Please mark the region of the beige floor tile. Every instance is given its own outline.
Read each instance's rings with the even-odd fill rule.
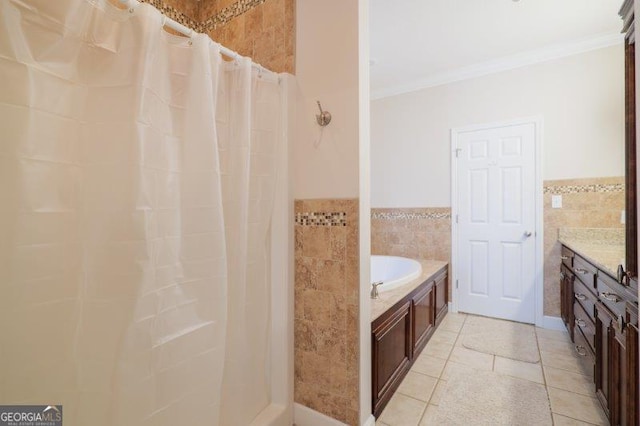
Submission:
[[[453,348],[452,344],[443,343],[439,342],[429,342],[425,347],[422,353],[423,354],[434,357],[443,359],[447,360]]]
[[[541,351],[541,355],[542,363],[544,368],[549,367],[556,368],[587,375],[589,374],[576,356],[566,354],[558,352],[551,352]]]
[[[432,426],[436,424],[436,423],[438,408],[437,406],[430,404],[427,407],[419,424],[421,426]]]
[[[569,341],[564,341],[544,338],[538,337],[538,345],[541,351],[552,352],[558,352],[573,356],[575,352],[573,344]]]
[[[494,371],[498,373],[535,382],[537,383],[544,384],[544,380],[541,363],[529,363],[497,356],[495,358]]]
[[[536,327],[535,329],[537,334],[538,338],[543,338],[547,339],[558,340],[566,342],[570,342],[570,337],[568,331],[562,331],[545,329]]]
[[[423,353],[415,360],[411,370],[420,373],[425,374],[432,377],[439,378],[443,370],[446,363],[446,360],[427,355]]]
[[[387,424],[380,421],[376,421],[375,424],[377,426],[390,426],[388,425]]]
[[[409,371],[400,385],[397,391],[403,394],[425,402],[428,402],[432,394],[438,379],[420,373]]]
[[[595,386],[591,377],[568,371],[551,367],[545,367],[544,373],[546,378],[547,386],[582,394],[588,396],[594,396],[595,392]]]
[[[449,361],[470,366],[478,369],[490,371],[493,369],[494,356],[489,354],[468,349],[464,347],[454,347],[449,358]]]
[[[380,421],[390,426],[417,426],[426,407],[426,403],[396,392],[387,405],[379,418]]]
[[[602,410],[598,401],[594,398],[581,395],[575,393],[553,388],[548,388],[549,396],[553,413],[562,415],[574,419],[599,425],[603,425],[607,424],[607,420]]]
[[[438,380],[438,381],[435,388],[431,398],[429,402],[430,405],[438,405],[443,394],[446,388],[447,382],[443,380]]]
[[[458,336],[457,333],[452,332],[438,328],[429,341],[430,342],[439,342],[443,343],[454,344]]]
[[[450,332],[458,334],[462,328],[464,324],[464,318],[456,317],[452,317],[446,316],[438,327],[441,330]]]
[[[491,368],[479,368],[472,366],[451,361],[448,361],[441,375],[440,379],[445,381],[450,379],[453,374],[464,374],[469,375],[479,371],[491,371]]]
[[[573,419],[563,416],[557,414],[553,414],[553,421],[555,426],[592,426],[592,424]]]

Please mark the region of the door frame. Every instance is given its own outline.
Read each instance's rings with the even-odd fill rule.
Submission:
[[[534,299],[535,325],[539,327],[557,328],[556,321],[549,317],[544,317],[544,257],[543,194],[542,162],[543,156],[542,146],[543,142],[543,116],[531,116],[507,121],[487,123],[454,128],[450,128],[451,160],[451,262],[452,312],[458,312],[459,295],[458,290],[458,226],[456,219],[459,211],[458,200],[458,188],[456,152],[458,145],[458,137],[459,133],[527,124],[533,124],[535,131],[535,198],[534,202],[535,218],[535,262],[534,266],[535,276],[534,290],[535,292]]]

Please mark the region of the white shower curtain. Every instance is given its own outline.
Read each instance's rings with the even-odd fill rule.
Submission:
[[[282,106],[277,76],[257,73],[246,58],[227,63],[220,58],[219,46],[201,34],[188,39],[164,32],[162,14],[145,3],[132,10],[119,10],[104,0],[4,0],[0,2],[0,334],[0,404],[63,404],[65,425],[246,425],[270,402],[267,359],[269,351],[270,227],[275,188],[275,162],[282,142]]]

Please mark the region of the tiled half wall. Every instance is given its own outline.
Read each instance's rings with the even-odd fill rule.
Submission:
[[[544,182],[544,315],[560,317],[559,273],[560,269],[560,245],[558,241],[558,232],[560,228],[624,228],[620,221],[621,213],[624,208],[624,177],[562,180],[549,180]],[[450,261],[451,251],[451,210],[447,208],[372,208],[371,228],[372,254],[389,255]],[[555,194],[562,194],[564,206],[560,209],[551,209],[551,197]]]
[[[359,412],[359,239],[358,199],[332,199],[328,200],[295,200],[295,334],[294,339],[295,357],[295,370],[294,397],[296,402],[350,425],[357,425]]]
[[[372,208],[371,213],[371,254],[376,255],[387,255],[407,257],[417,259],[426,259],[446,261],[450,263],[451,251],[451,208]],[[451,286],[449,286],[449,297],[451,297]]]
[[[244,56],[250,57],[256,62],[275,72],[286,72],[294,74],[295,70],[295,0],[140,0],[151,4],[172,19],[198,32],[207,34],[214,40]]]
[[[621,213],[625,207],[624,177],[562,180],[550,180],[544,182],[544,315],[560,317],[560,297],[559,276],[561,257],[560,251],[561,246],[558,242],[558,233],[560,228],[623,228],[621,221]],[[562,208],[558,209],[551,208],[551,197],[555,194],[562,195]]]

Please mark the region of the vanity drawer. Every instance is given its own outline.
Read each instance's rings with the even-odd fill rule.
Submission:
[[[594,378],[595,354],[592,350],[584,336],[580,330],[580,328],[576,326],[574,331],[575,343],[574,347],[580,361],[581,366],[583,374]]]
[[[594,321],[590,317],[579,304],[575,304],[574,308],[575,326],[580,329],[586,340],[590,346],[591,350],[595,352],[595,342],[596,330]]]
[[[573,261],[573,271],[577,278],[584,283],[587,287],[591,288],[595,288],[595,283],[597,272],[597,270],[594,266],[578,255],[575,255]]]
[[[574,297],[578,304],[581,305],[585,312],[588,314],[592,321],[595,321],[595,305],[598,299],[595,292],[593,288],[589,288],[580,281],[575,279],[574,284]]]
[[[617,283],[614,279],[603,273],[599,273],[597,280],[597,292],[599,300],[613,313],[615,317],[624,316],[625,314],[626,302],[623,296],[625,290],[623,286]]]
[[[564,246],[562,246],[561,251],[561,255],[562,263],[572,270],[573,266],[574,252],[568,248]]]

